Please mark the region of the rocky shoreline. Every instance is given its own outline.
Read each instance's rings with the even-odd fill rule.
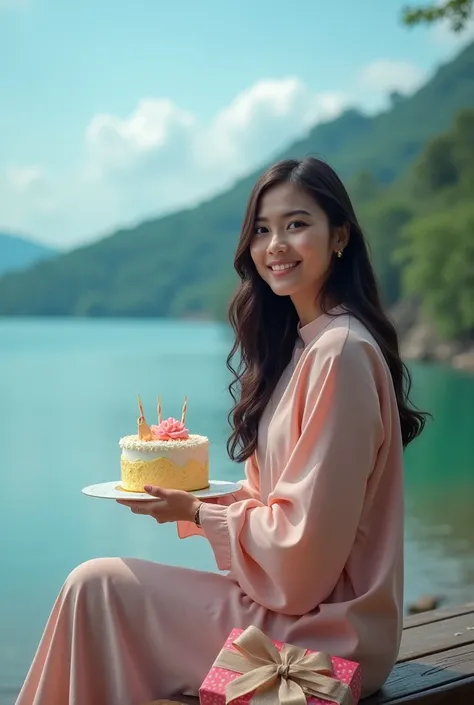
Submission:
[[[456,369],[474,372],[474,342],[470,342],[464,343],[460,341],[442,341],[437,338],[428,324],[422,322],[416,325],[401,337],[401,353],[405,360],[417,360],[431,362],[438,362],[448,364]]]
[[[419,304],[412,300],[405,300],[397,305],[391,312],[391,317],[399,334],[401,355],[407,361],[413,360],[427,362],[434,362],[446,364],[456,369],[474,373],[474,339],[468,340],[442,340],[436,333],[432,325],[423,318]]]

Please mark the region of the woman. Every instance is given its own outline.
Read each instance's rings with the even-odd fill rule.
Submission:
[[[409,377],[399,355],[396,332],[382,310],[364,239],[345,188],[332,169],[319,159],[279,162],[262,175],[251,194],[235,259],[241,283],[229,310],[236,337],[228,362],[239,352],[240,359],[231,388],[234,399],[229,454],[234,460],[245,461],[246,482],[231,504],[203,504],[188,493],[147,488],[160,502],[123,502],[136,513],[147,513],[159,523],[177,521],[180,538],[200,533],[208,539],[223,575],[165,566],[134,559],[95,559],[76,568],[67,579],[57,599],[17,705],[133,705],[182,692],[195,693],[232,628],[256,625],[273,638],[358,661],[363,670],[363,695],[381,688],[396,660],[402,628],[403,566],[403,448],[423,430],[425,415],[410,408],[408,398]]]

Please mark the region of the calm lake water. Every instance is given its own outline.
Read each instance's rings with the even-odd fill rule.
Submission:
[[[207,434],[211,440],[211,474],[216,480],[241,478],[243,468],[232,464],[225,454],[229,402],[225,359],[230,343],[226,327],[209,323],[97,320],[0,320],[0,435],[2,487],[0,497],[0,703],[11,704],[28,667],[54,599],[67,573],[78,563],[96,556],[125,555],[215,571],[211,550],[203,539],[179,541],[172,526],[159,526],[111,501],[88,498],[79,492],[84,485],[119,478],[119,437],[134,430],[137,414],[135,403],[137,393],[141,394],[149,419],[153,414],[158,393],[162,397],[165,416],[180,414],[183,397],[188,394],[188,425],[194,432]],[[431,411],[436,419],[406,453],[406,602],[412,601],[424,593],[439,594],[452,604],[474,598],[474,377],[437,366],[413,365],[414,393],[418,405]]]

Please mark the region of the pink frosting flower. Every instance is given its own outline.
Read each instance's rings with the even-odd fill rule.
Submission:
[[[164,420],[158,425],[151,426],[153,438],[157,440],[164,440],[189,439],[189,433],[185,426],[182,422],[170,417],[169,419]]]

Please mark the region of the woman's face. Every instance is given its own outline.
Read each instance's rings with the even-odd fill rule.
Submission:
[[[276,295],[291,297],[303,325],[313,319],[317,314],[317,302],[319,293],[336,251],[344,248],[347,240],[345,228],[340,228],[332,235],[326,214],[309,195],[294,184],[286,182],[268,189],[262,197],[256,219],[253,239],[250,246],[250,253],[258,273],[268,284]]]

